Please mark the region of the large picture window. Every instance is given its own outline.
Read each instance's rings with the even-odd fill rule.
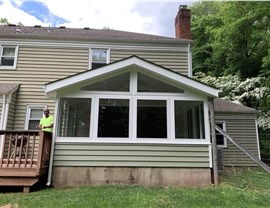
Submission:
[[[181,139],[185,138],[192,139],[205,139],[204,124],[203,102],[199,101],[175,101],[174,105],[175,111],[175,135],[176,139]]]
[[[99,106],[98,127],[98,137],[128,137],[129,135],[129,100],[123,99],[100,99],[99,102]]]
[[[61,98],[60,103],[60,124],[59,133],[60,137],[89,137],[90,125],[90,115],[91,103],[91,99],[85,98]]]
[[[137,105],[137,137],[140,138],[167,138],[167,112],[166,101],[162,100],[138,100]]]

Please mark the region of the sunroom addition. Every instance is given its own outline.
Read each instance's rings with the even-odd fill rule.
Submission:
[[[108,141],[115,142],[119,141],[142,142],[176,142],[182,139],[205,139],[205,129],[204,100],[196,98],[196,100],[177,84],[151,74],[134,70],[130,71],[104,78],[81,87],[74,97],[67,95],[60,98],[59,107],[59,128],[57,133],[59,137],[71,139],[76,142],[76,138],[82,138],[87,141]]]
[[[110,64],[95,70],[89,71],[48,84],[45,89],[46,93],[57,100],[57,106],[56,117],[57,125],[54,133],[57,141],[72,142],[121,142],[144,143],[209,143],[210,139],[208,116],[208,102],[209,94],[216,93],[212,88],[189,78],[136,57],[131,58],[115,63]]]

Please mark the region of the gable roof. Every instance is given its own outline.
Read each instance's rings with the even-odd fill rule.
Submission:
[[[56,92],[60,90],[74,86],[80,83],[82,83],[99,76],[104,75],[115,72],[119,70],[124,70],[132,66],[135,66],[150,72],[157,75],[160,75],[178,83],[188,88],[214,98],[218,96],[219,90],[191,78],[168,69],[159,65],[154,64],[154,63],[141,58],[137,56],[133,56],[111,63],[105,66],[101,67],[97,69],[85,71],[74,75],[45,84],[45,93],[50,96],[54,97]]]
[[[179,39],[168,37],[147,34],[131,32],[122,31],[110,29],[104,29],[76,28],[54,27],[50,27],[32,26],[34,27],[27,26],[5,25],[0,25],[0,37],[17,38],[28,38],[51,39],[59,39],[64,40],[62,39],[81,40],[117,40],[121,41],[126,40],[138,40],[159,41],[163,41],[184,42],[188,43],[192,42],[191,40]]]
[[[230,101],[218,98],[217,98],[215,99],[214,100],[214,111],[217,112],[228,112],[233,113],[231,112],[240,113],[255,113],[259,112],[255,109],[238,104],[234,103]]]

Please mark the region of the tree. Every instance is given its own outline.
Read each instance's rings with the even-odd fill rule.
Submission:
[[[263,69],[263,60],[268,56],[270,28],[270,2],[244,2],[203,2],[194,4],[191,8],[192,12],[195,16],[192,20],[192,31],[193,38],[196,42],[193,48],[194,60],[194,72],[201,71],[211,75],[218,76],[227,75],[229,74],[238,75],[243,79],[259,75]],[[209,7],[213,8],[210,13],[207,9]]]
[[[6,19],[8,18],[0,18],[0,25],[7,25],[12,24]],[[15,25],[19,26],[23,26],[23,23],[21,22],[19,22]]]
[[[223,24],[221,19],[219,15],[217,15],[221,8],[221,2],[204,2],[202,3],[195,3],[191,8],[192,12],[191,21],[191,29],[193,38],[195,41],[192,52],[193,54],[193,71],[196,72],[210,73],[214,70],[213,60],[212,55],[213,57],[213,48],[212,46],[213,36],[212,32],[214,28],[218,28]]]
[[[5,18],[0,18],[0,25],[8,25],[9,23],[7,19]]]

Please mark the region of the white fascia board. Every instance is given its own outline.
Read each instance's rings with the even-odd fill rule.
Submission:
[[[79,83],[98,76],[107,74],[132,65],[136,65],[145,69],[146,70],[156,74],[164,76],[179,83],[180,84],[199,92],[206,94],[212,97],[218,97],[219,90],[206,85],[177,73],[163,68],[143,60],[137,57],[132,57],[121,61],[110,64],[101,68],[87,71],[58,81],[45,85],[45,93],[50,94],[55,91],[63,89]]]

